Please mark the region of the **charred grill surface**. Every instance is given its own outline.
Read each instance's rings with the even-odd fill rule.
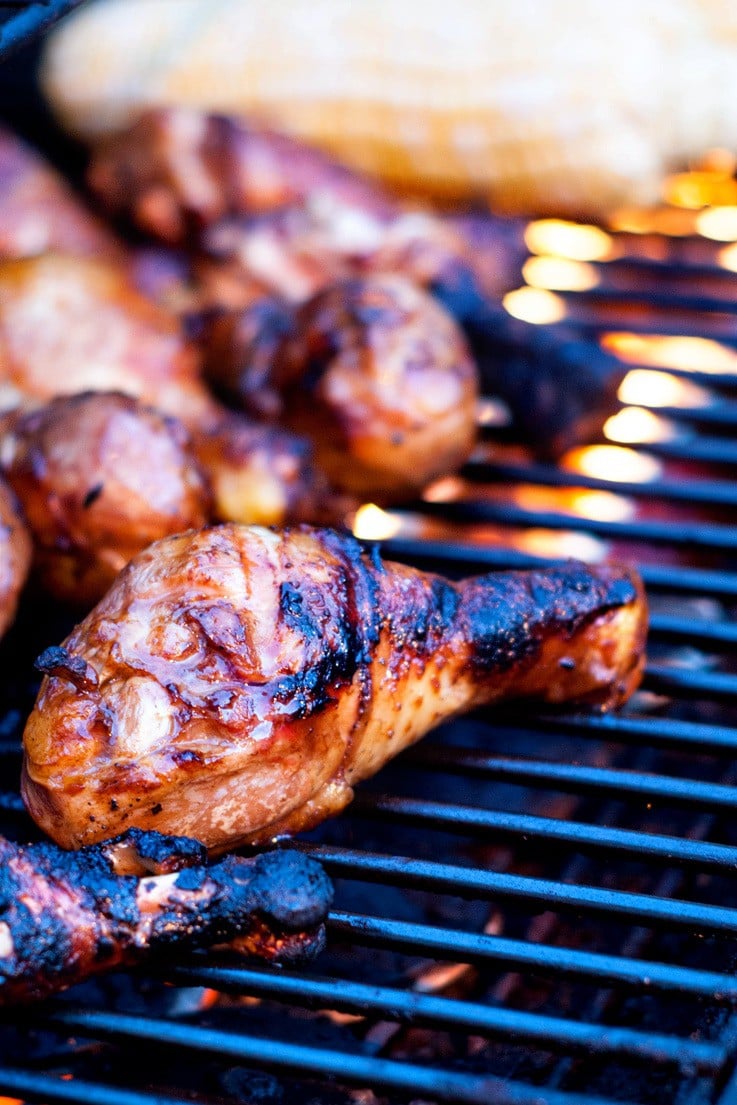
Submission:
[[[133,831],[117,840],[69,853],[47,843],[21,846],[0,838],[0,1005],[39,1000],[99,972],[139,963],[151,954],[163,955],[227,943],[240,952],[270,961],[287,961],[319,950],[323,940],[323,924],[332,895],[329,881],[316,862],[295,852],[272,852],[250,859],[230,857],[208,868],[203,847],[195,841]]]

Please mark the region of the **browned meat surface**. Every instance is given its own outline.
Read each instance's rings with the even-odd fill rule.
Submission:
[[[14,493],[4,478],[0,478],[0,637],[2,637],[14,620],[22,590],[26,582],[30,570],[32,550],[31,538]]]
[[[47,843],[21,846],[0,838],[0,1006],[37,1001],[100,972],[139,963],[150,956],[169,956],[224,943],[244,954],[282,963],[314,952],[322,946],[324,921],[331,898],[331,884],[317,863],[293,851],[272,852],[250,859],[230,857],[208,868],[204,848],[194,840],[133,831],[116,840],[69,853]]]
[[[287,137],[249,124],[236,118],[214,115],[183,107],[153,109],[144,114],[127,132],[107,140],[94,152],[88,176],[91,187],[112,213],[129,215],[138,226],[162,240],[176,245],[181,243],[225,216],[268,211],[297,202],[335,202],[380,211],[392,207],[378,186],[363,179],[324,154]]]
[[[337,522],[359,504],[333,491],[323,473],[313,464],[313,448],[306,439],[276,426],[254,424],[238,415],[225,414],[220,421],[194,437],[193,452],[209,481],[213,502],[214,520],[265,525],[281,525],[288,521]]]
[[[134,396],[190,423],[206,417],[215,406],[199,377],[199,356],[184,339],[177,318],[144,297],[134,288],[123,269],[114,263],[57,255],[48,256],[0,264],[0,410],[47,401],[61,394],[116,390]]]
[[[277,303],[260,312],[252,306],[235,332],[234,347],[240,343],[240,356],[221,360],[221,371],[229,367],[237,377],[231,384],[245,406],[261,416],[273,417],[313,442],[316,459],[334,485],[353,495],[385,500],[410,498],[435,478],[455,471],[469,456],[476,438],[477,372],[462,336],[452,319],[431,297],[401,277],[388,275],[340,282],[312,299],[298,311],[292,324]]]
[[[0,258],[8,259],[29,257],[52,251],[57,251],[79,256],[119,256],[121,247],[112,233],[83,205],[63,178],[38,154],[11,132],[0,127]]]
[[[647,616],[641,584],[633,571],[613,566],[591,568],[575,561],[561,568],[486,575],[458,584],[365,554],[351,537],[305,527],[279,532],[253,527],[222,526],[163,540],[145,550],[123,571],[107,595],[42,667],[48,672],[25,730],[24,798],[33,817],[58,843],[75,848],[135,825],[194,836],[216,851],[243,841],[260,842],[312,826],[349,803],[355,785],[439,723],[463,711],[507,698],[617,706],[637,687],[642,669]]]
[[[186,431],[180,423],[119,393],[89,393],[62,397],[18,418],[0,445],[0,458],[22,505],[33,536],[37,571],[43,586],[60,599],[91,605],[104,594],[120,570],[134,555],[156,539],[206,524],[211,518],[209,487],[194,458]]]
[[[324,484],[314,473],[308,444],[287,434],[261,431],[243,416],[229,415],[213,398],[200,377],[200,354],[184,336],[179,319],[163,306],[148,300],[134,287],[127,272],[117,264],[51,255],[41,258],[0,264],[0,411],[38,406],[60,395],[117,391],[138,399],[180,419],[189,429],[216,495],[219,519],[281,522],[305,518],[306,504],[323,496]],[[165,280],[167,271],[174,287],[176,268],[162,258],[150,259],[153,269],[138,272],[140,282]],[[259,489],[254,480],[269,465],[269,486]],[[93,475],[85,474],[84,493],[88,492]],[[228,505],[237,503],[237,514],[227,514]]]

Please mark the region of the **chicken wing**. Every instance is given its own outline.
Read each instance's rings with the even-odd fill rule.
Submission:
[[[36,569],[43,586],[58,598],[90,606],[102,596],[120,570],[134,555],[156,539],[202,525],[211,519],[209,487],[195,460],[186,431],[180,423],[120,393],[89,393],[59,398],[18,418],[0,443],[0,459],[26,514],[34,540]]]
[[[124,570],[103,600],[59,647],[39,659],[47,674],[24,733],[23,797],[33,817],[58,843],[71,848],[115,834],[132,825],[194,835],[215,852],[243,841],[262,842],[312,826],[349,803],[355,785],[442,721],[468,709],[504,699],[529,698],[549,703],[586,702],[608,707],[621,703],[639,685],[647,617],[641,584],[633,571],[613,566],[591,568],[574,561],[561,568],[485,575],[459,584],[383,560],[346,535],[303,527],[280,531],[230,525],[181,535],[151,545]]]
[[[193,840],[132,831],[121,838],[70,853],[47,843],[20,846],[0,837],[0,1006],[40,1000],[100,972],[135,964],[156,953],[165,956],[224,943],[243,954],[281,963],[314,953],[323,945],[323,924],[332,895],[330,883],[318,863],[296,852],[277,851],[249,859],[230,857],[208,868],[204,848]]]

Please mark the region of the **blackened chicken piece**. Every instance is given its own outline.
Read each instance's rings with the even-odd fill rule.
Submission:
[[[122,248],[111,231],[86,208],[61,175],[36,152],[10,131],[0,128],[0,259],[19,259],[56,251],[78,256],[115,258],[122,255]]]
[[[102,597],[118,573],[131,558],[154,540],[206,524],[211,518],[209,486],[193,455],[188,435],[180,422],[119,393],[93,392],[63,397],[18,418],[0,444],[0,459],[22,505],[34,539],[36,571],[43,586],[59,599],[89,606]]]
[[[238,953],[270,961],[287,962],[315,953],[324,943],[323,923],[331,900],[331,885],[319,865],[304,855],[288,851],[272,852],[249,859],[231,857],[207,867],[205,849],[194,840],[133,831],[116,840],[69,853],[47,843],[21,846],[0,837],[0,1006],[38,1001],[96,974],[139,963],[150,957],[181,955],[195,949],[227,944]]]
[[[244,406],[261,417],[273,417],[312,441],[317,461],[333,485],[350,494],[386,501],[408,499],[436,478],[453,472],[470,456],[476,437],[477,372],[463,337],[450,316],[426,293],[401,277],[386,275],[340,282],[314,297],[297,312],[291,328],[284,322],[285,340],[277,341],[269,369],[264,368],[269,356],[248,356],[236,385]]]
[[[33,819],[59,843],[72,848],[115,834],[132,825],[195,836],[214,851],[309,828],[342,809],[352,799],[353,787],[438,724],[466,710],[508,699],[618,706],[636,689],[642,672],[647,610],[637,574],[619,566],[589,567],[575,561],[558,568],[490,574],[458,583],[383,560],[346,535],[303,527],[282,531],[229,525],[186,534],[151,545],[124,570],[106,596],[55,653],[24,734],[23,796]]]
[[[105,141],[93,154],[88,173],[89,185],[112,214],[128,216],[137,226],[162,241],[176,245],[192,240],[200,231],[227,216],[265,212],[297,203],[336,203],[383,212],[392,208],[379,186],[365,180],[322,153],[288,137],[232,117],[209,114],[187,107],[164,107],[146,111],[130,129]]]
[[[0,478],[0,639],[5,633],[15,619],[20,597],[31,567],[32,545],[30,535],[15,494],[4,478]]]

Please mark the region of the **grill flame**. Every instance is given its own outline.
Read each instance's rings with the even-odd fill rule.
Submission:
[[[510,315],[523,321],[538,324],[548,324],[560,321],[566,316],[566,307],[564,301],[553,292],[545,289],[524,286],[507,293],[503,298],[502,302],[504,307]]]

